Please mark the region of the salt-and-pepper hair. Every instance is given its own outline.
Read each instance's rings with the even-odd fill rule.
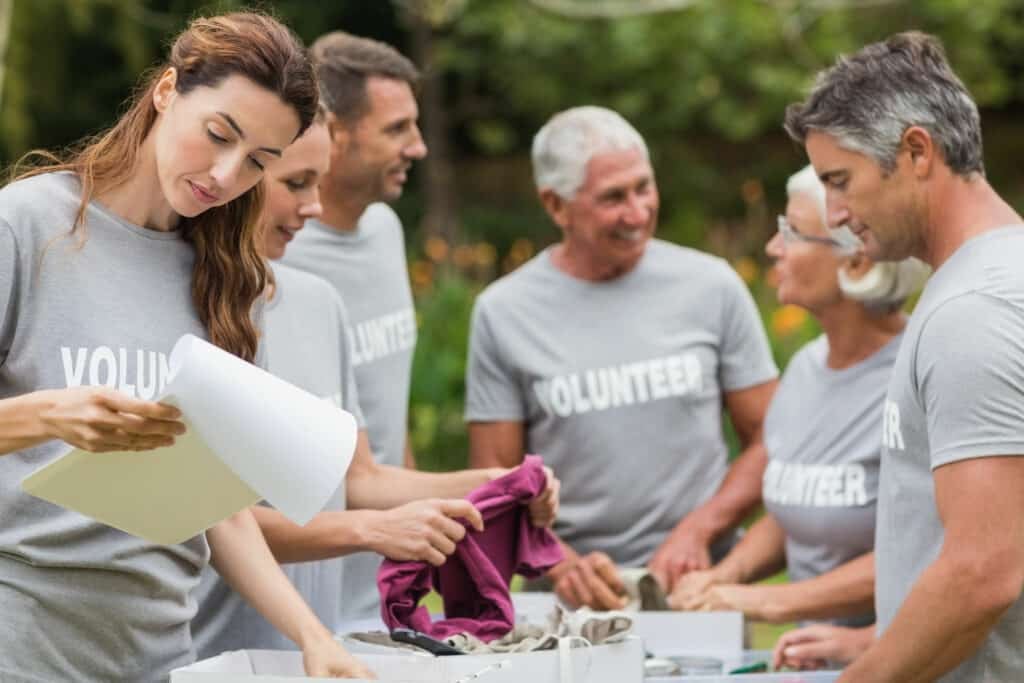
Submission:
[[[918,126],[928,131],[947,166],[956,174],[967,178],[974,173],[984,174],[981,125],[977,107],[966,88],[950,67],[941,42],[935,37],[919,32],[904,32],[865,47],[852,56],[841,56],[832,67],[821,72],[806,101],[789,105],[786,111],[784,127],[793,139],[803,144],[809,133],[817,131],[831,135],[842,148],[869,156],[887,172],[893,170],[904,134],[909,127]]]
[[[599,106],[580,106],[563,111],[553,116],[535,135],[532,145],[532,162],[535,181],[538,190],[550,189],[563,198],[572,199],[583,184],[586,176],[586,166],[595,155],[605,152],[636,149],[649,161],[648,149],[642,137],[632,125],[616,112]]]

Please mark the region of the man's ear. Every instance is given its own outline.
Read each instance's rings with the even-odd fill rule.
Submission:
[[[177,70],[173,67],[168,67],[159,78],[153,92],[153,102],[155,109],[162,114],[170,105],[176,95]]]
[[[568,209],[569,205],[569,201],[564,198],[552,189],[545,188],[539,191],[539,197],[542,205],[554,223],[564,230],[568,226],[569,220]]]
[[[350,126],[341,120],[332,112],[326,113],[326,123],[331,143],[331,158],[344,156],[351,143],[352,135],[352,130]]]
[[[923,178],[929,175],[937,158],[938,151],[931,135],[926,129],[920,126],[911,126],[904,132],[901,142],[901,147],[909,153],[911,165],[911,169],[915,176]]]

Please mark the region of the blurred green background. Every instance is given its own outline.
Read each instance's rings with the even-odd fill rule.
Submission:
[[[783,207],[785,178],[806,163],[802,151],[786,138],[780,126],[784,106],[804,94],[815,72],[838,55],[899,30],[917,28],[942,36],[954,65],[982,107],[988,173],[995,186],[1019,208],[1024,208],[1024,77],[1024,0],[337,0],[327,3],[293,0],[253,3],[182,0],[0,0],[0,164],[6,166],[32,147],[58,147],[110,125],[143,70],[158,63],[168,40],[195,14],[255,6],[276,13],[309,42],[324,31],[339,29],[392,42],[426,72],[420,99],[423,129],[432,155],[417,167],[412,185],[397,207],[406,224],[411,277],[417,298],[420,332],[414,370],[410,429],[420,467],[445,470],[465,464],[466,440],[461,416],[468,318],[474,296],[491,280],[512,269],[558,237],[534,198],[527,154],[532,135],[553,112],[585,102],[615,107],[635,124],[650,144],[662,197],[660,236],[728,258],[753,290],[780,364],[817,331],[803,311],[776,305],[763,248]]]

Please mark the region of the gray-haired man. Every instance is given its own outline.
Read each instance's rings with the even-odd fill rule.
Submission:
[[[843,674],[842,681],[1024,681],[1024,603],[1020,598],[1024,577],[1024,394],[1024,231],[1021,217],[997,195],[984,177],[978,108],[948,64],[939,41],[919,33],[903,33],[867,47],[821,74],[809,99],[788,109],[785,128],[804,146],[826,187],[831,225],[846,224],[861,237],[871,258],[894,260],[916,255],[936,269],[906,329],[884,407],[883,448],[876,542],[876,608],[880,638]]]
[[[549,573],[557,593],[569,603],[616,609],[625,602],[616,566],[649,566],[667,589],[685,572],[705,568],[730,545],[733,529],[759,500],[765,457],[760,438],[761,424],[778,376],[757,311],[744,284],[722,259],[654,239],[659,199],[646,145],[637,131],[617,113],[597,107],[580,107],[557,114],[538,132],[533,145],[534,170],[541,202],[564,236],[561,242],[483,291],[474,309],[467,377],[467,416],[473,466],[515,465],[527,450],[541,454],[563,482],[561,512],[555,527],[567,547],[568,559]],[[724,403],[746,449],[730,469],[720,421]]]

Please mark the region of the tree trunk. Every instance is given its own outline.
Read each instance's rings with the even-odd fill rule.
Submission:
[[[422,163],[421,186],[425,204],[425,209],[421,225],[424,238],[434,236],[443,238],[450,246],[459,238],[459,228],[453,166],[449,155],[448,140],[448,121],[444,106],[444,89],[442,75],[435,62],[435,30],[420,12],[412,11],[408,14],[411,28],[413,59],[422,72],[419,101],[424,139],[429,151],[427,158]]]
[[[7,51],[11,29],[14,0],[0,0],[0,107],[2,107],[3,97],[3,90]]]

